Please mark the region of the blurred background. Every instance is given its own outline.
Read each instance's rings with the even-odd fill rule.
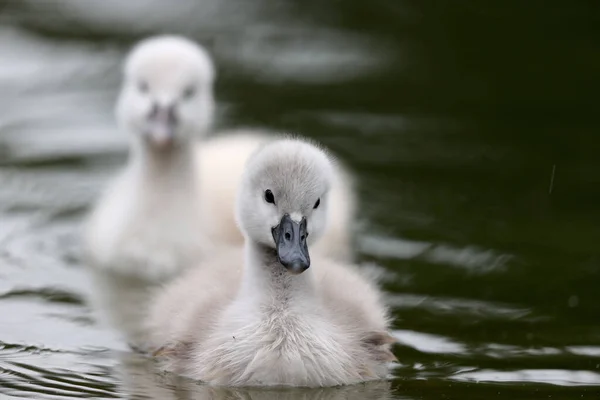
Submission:
[[[600,2],[591,0],[502,1],[352,0],[183,0],[171,3],[155,0],[0,0],[0,398],[214,398],[147,375],[143,360],[136,360],[108,329],[97,326],[83,298],[89,287],[79,256],[80,219],[125,158],[128,138],[115,127],[113,115],[122,58],[136,40],[155,33],[184,33],[206,46],[218,65],[218,127],[254,126],[299,133],[322,141],[347,163],[358,178],[361,206],[360,262],[377,265],[389,272],[384,285],[394,309],[398,364],[389,387],[329,393],[337,398],[460,399],[596,398],[600,392],[600,151],[598,100],[600,89]]]

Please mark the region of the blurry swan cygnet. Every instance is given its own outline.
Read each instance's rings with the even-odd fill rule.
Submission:
[[[315,387],[344,385],[387,378],[390,361],[396,360],[389,348],[394,339],[389,333],[388,311],[382,301],[379,289],[351,264],[341,263],[309,252],[322,237],[330,208],[330,190],[335,174],[331,159],[324,151],[305,141],[287,139],[269,143],[252,156],[247,163],[236,202],[236,218],[245,237],[245,247],[237,252],[218,253],[167,286],[152,305],[147,323],[151,346],[168,370],[218,386],[294,386]]]
[[[123,171],[113,180],[94,206],[85,224],[84,241],[86,263],[90,264],[95,288],[90,300],[106,321],[120,330],[131,344],[143,345],[146,335],[140,325],[146,308],[150,291],[154,286],[165,283],[222,246],[241,246],[242,237],[235,225],[233,205],[237,186],[246,158],[271,137],[259,132],[245,131],[204,139],[211,126],[215,106],[213,96],[214,67],[208,54],[194,42],[178,36],[159,36],[144,40],[135,46],[125,60],[123,81],[116,107],[116,116],[120,129],[128,133],[130,141],[129,159]],[[341,170],[336,191],[340,204],[331,231],[327,235],[330,244],[322,249],[332,257],[345,257],[350,254],[349,215],[353,210],[353,198],[350,184]]]

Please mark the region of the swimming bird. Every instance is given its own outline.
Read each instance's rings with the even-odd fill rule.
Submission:
[[[212,248],[210,240],[204,230],[199,203],[196,157],[194,147],[198,137],[205,135],[211,126],[214,104],[212,87],[215,74],[211,59],[205,51],[193,42],[181,37],[169,35],[149,38],[138,43],[129,54],[124,64],[123,80],[115,111],[120,130],[127,132],[130,143],[128,162],[122,172],[110,183],[93,208],[85,224],[84,244],[86,261],[90,265],[95,285],[92,302],[101,315],[122,331],[130,342],[136,342],[144,336],[140,328],[142,306],[147,302],[149,284],[168,281]]]
[[[323,150],[303,140],[285,139],[266,144],[247,161],[236,199],[236,220],[245,239],[244,249],[216,254],[166,287],[152,304],[146,325],[152,348],[170,370],[214,385],[237,386],[299,386],[314,387],[344,385],[387,378],[389,362],[395,359],[389,348],[394,338],[388,333],[389,317],[379,289],[351,264],[340,263],[310,252],[325,233],[330,206],[330,193],[335,174],[332,160]]]

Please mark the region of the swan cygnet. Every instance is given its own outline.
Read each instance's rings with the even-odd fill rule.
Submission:
[[[245,238],[244,248],[236,252],[221,252],[167,286],[157,297],[151,307],[147,323],[151,347],[164,362],[167,369],[217,386],[295,386],[316,387],[344,385],[387,378],[390,361],[396,360],[389,348],[394,339],[388,332],[389,322],[387,309],[383,304],[380,291],[352,265],[342,264],[309,252],[324,234],[330,207],[330,190],[335,172],[330,157],[314,145],[300,140],[286,139],[266,144],[248,160],[236,199],[236,218]]]
[[[222,132],[217,136],[204,140],[197,146],[201,199],[201,204],[206,231],[214,241],[242,247],[244,238],[235,221],[235,202],[237,190],[240,183],[246,162],[251,155],[261,146],[280,137],[267,131],[251,129],[237,129]],[[352,262],[354,258],[353,228],[356,204],[353,177],[340,162],[333,166],[332,186],[329,195],[329,222],[326,227],[322,239],[311,249],[316,253],[343,262]]]
[[[129,134],[130,144],[129,158],[126,167],[110,184],[92,210],[86,222],[84,240],[86,262],[92,267],[95,289],[91,301],[110,322],[122,330],[131,342],[137,342],[142,307],[146,302],[149,285],[165,282],[199,260],[212,245],[204,231],[199,201],[195,144],[210,127],[213,114],[213,91],[214,70],[211,60],[204,50],[193,42],[179,36],[159,36],[143,40],[132,49],[124,64],[124,77],[116,107],[116,116],[120,129]]]

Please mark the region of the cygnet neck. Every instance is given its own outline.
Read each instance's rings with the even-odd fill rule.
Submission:
[[[195,144],[192,140],[185,142],[181,141],[174,144],[171,148],[159,149],[154,148],[148,143],[142,143],[139,138],[135,138],[130,150],[129,159],[129,165],[146,179],[150,179],[155,184],[162,182],[173,184],[179,183],[188,186],[190,182],[185,179],[194,179],[196,174],[196,170],[194,150]]]
[[[304,306],[315,303],[313,274],[310,268],[302,273],[296,275],[292,274],[279,262],[275,248],[258,243],[246,238],[245,249],[244,274],[241,295],[258,300],[261,305],[271,305],[279,308]]]

